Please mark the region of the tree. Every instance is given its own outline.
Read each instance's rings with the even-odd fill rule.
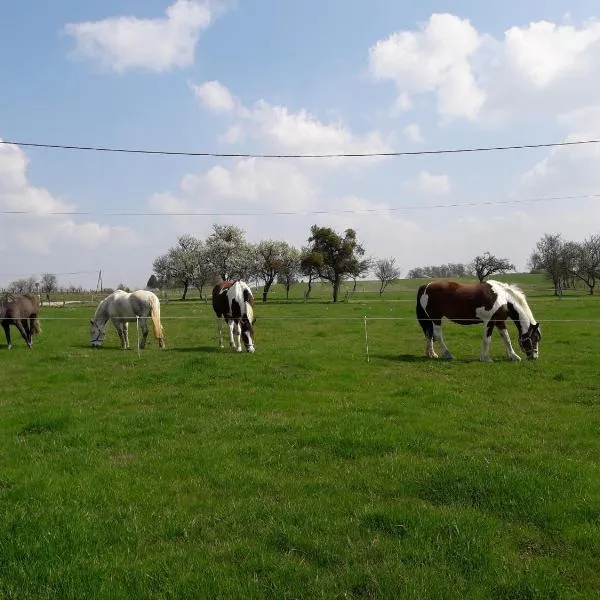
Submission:
[[[320,275],[318,275],[323,266],[323,256],[319,253],[314,251],[309,247],[303,247],[300,254],[300,273],[308,278],[307,285],[307,289],[304,295],[305,302],[309,299],[312,289],[312,282]]]
[[[256,274],[260,280],[264,282],[262,297],[263,302],[267,302],[268,293],[283,265],[283,256],[288,246],[287,242],[268,240],[259,243],[256,247]]]
[[[594,234],[579,244],[575,244],[574,251],[574,259],[571,264],[571,269],[574,275],[586,285],[591,295],[593,295],[597,281],[600,277],[600,235]]]
[[[170,248],[165,255],[160,256],[155,259],[153,263],[153,268],[159,279],[165,281],[174,280],[183,286],[182,300],[186,299],[189,286],[194,283],[200,263],[200,254],[202,247],[202,242],[193,236],[188,234],[178,236],[177,245]]]
[[[160,288],[159,280],[155,274],[152,274],[149,278],[146,285],[146,288],[150,290]]]
[[[564,275],[566,270],[565,266],[564,243],[560,234],[546,234],[537,242],[536,247],[529,260],[530,267],[534,270],[543,271],[553,284],[555,296],[562,295],[562,284]]]
[[[476,256],[470,266],[473,272],[477,277],[480,282],[482,282],[491,275],[498,273],[504,273],[515,269],[514,265],[506,258],[498,258],[487,251],[482,255]]]
[[[383,259],[379,259],[375,261],[375,269],[374,273],[376,277],[380,282],[380,287],[379,294],[381,296],[388,285],[399,278],[401,272],[399,268],[395,266],[395,258],[387,258]]]
[[[286,292],[286,300],[289,299],[289,292],[292,284],[297,281],[300,270],[300,252],[295,248],[291,246],[288,246],[286,251],[283,256],[282,265],[278,275],[278,280],[284,285]]]
[[[346,229],[343,237],[330,228],[313,225],[311,229],[311,235],[308,239],[311,255],[321,256],[321,260],[316,260],[313,264],[317,269],[318,277],[327,280],[332,284],[333,292],[333,303],[337,302],[341,283],[345,277],[359,273],[361,258],[365,252],[364,248],[360,245],[356,237],[356,232],[352,229]]]
[[[51,293],[57,290],[57,279],[56,275],[49,273],[44,273],[41,278],[40,287],[40,292],[47,294]]]
[[[224,280],[236,278],[246,279],[251,273],[256,264],[252,246],[245,240],[245,231],[233,225],[222,225],[214,224],[212,234],[206,239],[204,256],[217,276]]]
[[[31,277],[25,278],[18,279],[8,284],[8,291],[11,293],[23,294],[24,293],[34,293],[36,290],[37,284],[35,277]]]
[[[366,276],[368,272],[372,269],[373,265],[373,259],[369,258],[364,259],[357,260],[355,267],[347,274],[353,281],[353,286],[351,292],[352,293],[356,292],[357,283],[358,279]]]

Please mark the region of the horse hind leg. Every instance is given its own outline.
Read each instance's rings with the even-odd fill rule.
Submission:
[[[124,321],[123,326],[125,349],[130,349],[129,338],[129,323],[126,321]]]
[[[236,320],[231,320],[230,323],[230,342],[232,347],[236,349],[237,353],[242,351],[241,342],[241,330],[239,322]]]
[[[495,325],[492,321],[491,323],[484,323],[480,360],[483,362],[493,362],[493,359],[490,357],[489,352],[491,343],[491,339],[492,333]]]
[[[141,319],[140,320],[140,325],[142,333],[142,337],[140,341],[140,349],[144,349],[146,345],[148,335],[149,331],[147,321],[147,319],[143,318]]]
[[[433,336],[436,341],[440,344],[441,352],[441,358],[451,360],[454,358],[446,344],[443,336],[441,322],[433,324]],[[433,342],[432,344],[432,350],[433,348]]]
[[[439,357],[438,356],[434,349],[434,340],[433,336],[426,336],[425,356],[428,358],[436,359]]]
[[[217,316],[217,330],[218,334],[219,346],[220,348],[224,348],[222,332],[222,325],[223,321],[221,317]]]

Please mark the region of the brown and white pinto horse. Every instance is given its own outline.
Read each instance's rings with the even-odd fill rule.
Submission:
[[[234,280],[236,281],[222,281],[215,285],[212,292],[212,305],[217,318],[217,323],[220,347],[224,348],[222,336],[222,318],[227,323],[229,330],[230,347],[235,347],[238,352],[242,351],[240,337],[243,342],[247,352],[255,352],[254,341],[254,331],[253,326],[255,319],[253,312],[254,298],[251,290],[246,282]]]
[[[461,325],[483,323],[484,328],[480,359],[486,362],[492,361],[489,355],[490,342],[494,327],[498,329],[504,343],[509,360],[521,361],[520,356],[514,351],[506,326],[506,321],[509,316],[514,322],[519,332],[519,345],[530,360],[539,358],[538,342],[542,339],[539,324],[534,318],[524,294],[518,287],[492,280],[483,283],[467,284],[450,281],[434,281],[420,287],[417,294],[416,314],[427,340],[425,355],[430,358],[437,358],[433,345],[434,340],[439,342],[442,352],[442,358],[452,359],[453,357],[444,341],[441,324],[443,316]]]

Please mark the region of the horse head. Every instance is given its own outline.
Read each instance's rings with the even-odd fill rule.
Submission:
[[[90,320],[90,342],[92,347],[96,348],[100,347],[106,336],[105,328],[105,324],[100,321],[96,320]]]
[[[539,323],[535,323],[530,325],[528,330],[519,336],[519,344],[521,348],[526,354],[528,359],[539,359],[539,348],[538,346],[542,336],[539,327]]]
[[[244,314],[241,319],[241,338],[247,352],[252,353],[255,351],[254,342],[254,330],[253,325],[256,320],[253,316],[251,321],[247,314]]]

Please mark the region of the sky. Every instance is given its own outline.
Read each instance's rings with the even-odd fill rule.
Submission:
[[[415,266],[467,262],[486,251],[510,260],[522,272],[538,240],[547,232],[578,242],[600,231],[600,144],[471,153],[331,158],[242,158],[132,154],[31,147],[14,142],[225,154],[368,154],[538,144],[600,139],[600,8],[590,0],[507,0],[499,4],[477,0],[402,2],[387,0],[107,0],[101,2],[20,0],[0,7],[0,223],[0,288],[20,277],[56,273],[60,284],[95,288],[99,269],[105,286],[143,287],[152,271],[152,262],[186,232],[206,239],[215,223],[236,225],[245,231],[248,241],[283,240],[299,248],[306,243],[313,223],[342,231],[352,227],[371,258],[394,258],[404,277]]]

